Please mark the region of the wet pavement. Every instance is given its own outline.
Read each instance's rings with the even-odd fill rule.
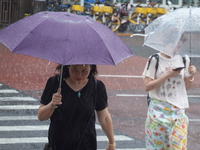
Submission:
[[[119,36],[128,46],[134,53],[135,55],[127,59],[120,63],[116,66],[98,66],[99,75],[98,78],[104,82],[107,88],[109,99],[109,108],[111,115],[113,119],[114,129],[128,136],[139,139],[144,142],[144,126],[147,109],[146,98],[146,93],[143,87],[143,81],[141,77],[142,72],[144,67],[146,63],[147,57],[156,51],[146,47],[142,47],[142,37],[135,38],[133,41],[129,36]],[[2,83],[16,89],[28,94],[38,99],[40,98],[43,89],[48,78],[53,75],[56,64],[51,62],[27,56],[16,54],[11,54],[8,49],[0,45],[0,83]],[[186,112],[190,119],[190,123],[188,132],[188,150],[195,150],[199,149],[200,145],[200,96],[200,75],[200,71],[195,75],[195,81],[191,89],[188,91],[190,104],[190,108],[186,110]],[[197,66],[198,70],[199,70],[199,64],[200,64],[198,59],[192,59],[193,63]],[[196,95],[197,97],[193,96]]]

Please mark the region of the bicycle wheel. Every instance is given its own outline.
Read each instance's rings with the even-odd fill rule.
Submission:
[[[114,32],[118,30],[120,26],[120,20],[116,17],[114,16],[112,21],[112,18],[110,18],[110,22],[108,23],[108,27]]]
[[[129,29],[133,32],[134,32],[137,26],[138,25],[130,22],[129,23]]]
[[[108,28],[110,26],[111,22],[111,17],[110,16],[106,16],[105,18],[105,22],[103,24],[107,26]]]
[[[102,23],[102,16],[97,16],[96,21],[100,23]]]
[[[129,27],[132,32],[136,33],[140,33],[144,32],[144,30],[146,26],[145,21],[144,20],[140,18],[139,20],[139,24],[137,20],[138,19],[136,15],[135,17],[132,17],[130,21],[129,19]]]
[[[137,25],[134,31],[136,33],[144,33],[144,31],[145,27],[147,26],[141,23],[140,23],[138,24]]]
[[[136,17],[135,13],[133,13],[130,20],[129,21],[129,28],[133,33],[135,31],[137,24],[137,15]]]

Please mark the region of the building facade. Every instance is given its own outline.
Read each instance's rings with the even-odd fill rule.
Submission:
[[[0,0],[0,26],[6,26],[24,17],[24,14],[31,11],[32,9],[32,4],[33,0]]]

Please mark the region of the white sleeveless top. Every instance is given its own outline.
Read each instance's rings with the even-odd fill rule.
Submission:
[[[156,98],[156,99],[170,103],[182,109],[183,108],[187,108],[189,107],[187,94],[184,80],[184,76],[186,76],[190,73],[188,73],[188,68],[190,60],[188,56],[185,56],[186,60],[186,68],[181,71],[179,75],[172,77],[167,80],[159,87],[150,91],[149,92],[149,96],[152,98]],[[184,65],[182,56],[178,55],[176,55],[172,58],[167,58],[158,53],[159,57],[159,63],[157,71],[155,75],[155,67],[157,60],[153,57],[150,63],[149,69],[147,71],[148,62],[148,60],[144,70],[143,74],[142,74],[145,79],[145,75],[146,76],[152,79],[154,79],[158,78],[168,71],[171,68],[183,67]]]

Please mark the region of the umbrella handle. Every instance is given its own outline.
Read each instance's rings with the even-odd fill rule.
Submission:
[[[57,91],[57,93],[61,94],[61,88],[59,87]]]
[[[60,95],[61,93],[61,86],[62,82],[63,70],[63,65],[61,64],[60,79],[59,86],[57,93],[58,92]]]

